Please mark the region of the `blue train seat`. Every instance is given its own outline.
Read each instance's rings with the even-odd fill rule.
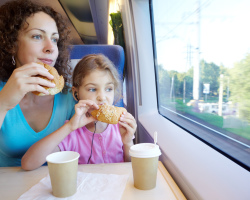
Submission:
[[[70,48],[70,54],[71,64],[73,68],[75,68],[74,67],[80,59],[89,54],[98,54],[100,53],[106,56],[113,62],[117,69],[120,76],[121,84],[123,83],[123,71],[124,67],[125,59],[124,51],[122,47],[118,45],[71,45]],[[123,99],[120,99],[115,105],[120,107],[124,107]]]

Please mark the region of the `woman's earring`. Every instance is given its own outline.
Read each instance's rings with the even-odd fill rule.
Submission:
[[[74,94],[75,98],[79,101],[78,96],[76,91]]]
[[[12,63],[15,67],[16,64],[14,56],[12,56]]]

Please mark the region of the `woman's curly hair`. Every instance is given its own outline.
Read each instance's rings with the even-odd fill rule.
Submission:
[[[69,38],[69,34],[70,32],[65,23],[61,15],[52,8],[48,6],[41,5],[30,1],[31,0],[16,0],[7,3],[0,7],[0,81],[7,81],[16,67],[12,63],[12,56],[15,55],[17,47],[16,45],[19,31],[21,30],[26,22],[26,19],[38,12],[43,12],[47,14],[55,20],[58,29],[59,35],[58,47],[59,53],[57,60],[54,67],[56,68],[59,74],[65,78],[65,82],[70,84],[69,78],[68,78],[71,71],[71,67],[69,65],[69,54],[68,50]]]

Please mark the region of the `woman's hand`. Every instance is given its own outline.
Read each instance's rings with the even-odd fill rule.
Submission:
[[[80,100],[75,106],[75,113],[73,117],[71,118],[69,122],[71,127],[71,131],[73,131],[90,123],[96,120],[90,115],[88,111],[93,109],[97,109],[99,108],[97,104],[93,101],[89,100]]]
[[[44,79],[39,77],[36,77],[36,75],[40,75],[45,77],[51,80],[53,77],[42,65],[35,63],[29,63],[15,69],[0,93],[0,97],[1,109],[3,111],[7,111],[15,107],[23,98],[28,92],[36,91],[41,92],[48,95],[48,91],[43,88],[42,86],[53,87],[55,87],[55,85],[47,80]]]
[[[134,136],[137,126],[136,122],[134,118],[130,113],[126,112],[124,112],[121,116],[119,121],[120,127],[120,131],[122,139],[123,144],[128,144],[128,145],[132,143],[133,144],[132,140],[134,137]]]

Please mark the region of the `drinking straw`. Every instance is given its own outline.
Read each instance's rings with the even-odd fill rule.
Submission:
[[[154,143],[156,146],[157,140],[157,132],[155,130],[154,135]]]

